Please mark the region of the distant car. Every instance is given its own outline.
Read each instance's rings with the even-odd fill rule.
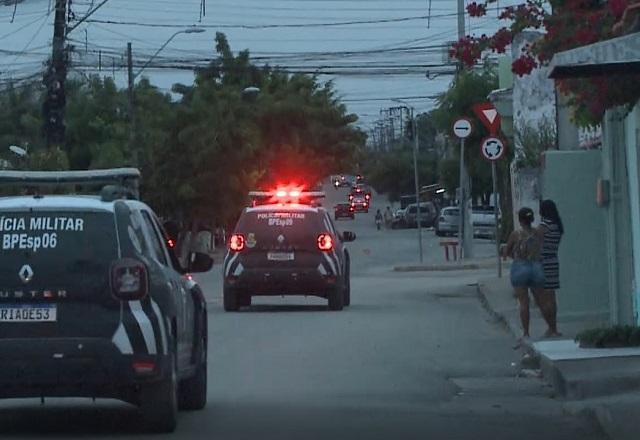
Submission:
[[[420,224],[424,227],[430,227],[434,226],[437,216],[437,211],[435,205],[431,202],[420,202]],[[413,228],[417,227],[417,204],[414,203],[407,206],[404,215],[404,220],[406,227]]]
[[[346,218],[355,219],[355,208],[349,203],[340,203],[334,206],[334,219],[337,220],[341,218]]]
[[[494,238],[495,234],[495,228],[496,224],[495,219],[495,208],[492,206],[473,206],[471,217],[474,237],[485,238]]]
[[[350,200],[359,195],[364,195],[365,198],[369,204],[372,197],[372,192],[371,188],[367,185],[360,183],[353,186],[349,194],[349,198]]]
[[[454,235],[458,232],[459,226],[460,216],[458,207],[447,207],[442,209],[439,216],[435,226],[436,235],[441,236]]]
[[[359,196],[354,196],[351,201],[351,207],[353,207],[355,212],[361,212],[368,213],[369,208],[369,204],[367,200],[364,196],[365,195],[357,195]]]
[[[402,229],[407,227],[405,221],[404,216],[406,209],[400,208],[395,211],[391,226],[392,229]]]
[[[335,178],[334,182],[334,186],[337,188],[344,187],[351,187],[352,183],[352,179],[345,175],[340,175]]]

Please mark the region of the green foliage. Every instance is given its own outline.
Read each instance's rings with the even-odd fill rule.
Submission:
[[[36,86],[0,91],[0,143],[29,147],[29,163],[23,165],[31,169],[83,169],[128,166],[140,166],[143,176],[142,197],[163,215],[186,220],[199,219],[227,224],[233,221],[245,203],[248,190],[278,182],[295,182],[312,186],[323,176],[345,170],[359,154],[367,137],[353,125],[357,119],[338,101],[332,83],[322,84],[314,76],[293,75],[271,68],[260,68],[252,64],[247,50],[234,55],[225,36],[217,33],[216,40],[217,57],[206,68],[197,70],[193,86],[175,85],[174,92],[182,97],[177,103],[170,95],[161,93],[143,77],[135,87],[135,130],[132,130],[127,91],[118,88],[112,79],[96,77],[67,82],[66,143],[61,150],[45,151],[41,133],[41,105],[44,90]],[[260,93],[255,100],[244,99],[243,90],[248,87],[259,87]],[[7,152],[1,151],[0,158],[16,161]]]
[[[640,326],[619,326],[598,328],[586,330],[578,334],[575,339],[583,348],[602,348],[623,347],[640,346]]]
[[[415,194],[414,168],[413,161],[413,152],[411,147],[405,146],[386,152],[371,153],[369,160],[365,163],[364,172],[368,181],[378,192],[387,194],[388,199],[393,202],[398,201],[401,195]],[[418,171],[420,186],[431,184],[437,181],[436,163],[431,154],[422,152],[418,156]]]
[[[542,155],[545,151],[556,148],[556,133],[555,126],[552,122],[545,119],[539,122],[537,127],[529,123],[516,128],[516,140],[521,146],[521,155],[515,159],[517,168],[536,168],[540,166]]]

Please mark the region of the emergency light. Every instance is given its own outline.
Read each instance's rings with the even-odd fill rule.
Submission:
[[[249,197],[251,197],[253,206],[264,204],[307,204],[311,205],[315,203],[317,199],[325,198],[325,193],[322,191],[304,191],[300,189],[278,189],[271,191],[253,191],[249,192]]]

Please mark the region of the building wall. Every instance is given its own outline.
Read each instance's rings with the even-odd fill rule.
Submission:
[[[605,212],[596,205],[596,183],[602,169],[601,153],[597,151],[547,151],[545,155],[545,165],[543,173],[543,197],[554,200],[557,205],[565,227],[565,233],[559,250],[561,288],[558,293],[559,319],[564,320],[580,319],[593,325],[604,324],[609,320],[609,262],[606,234]]]

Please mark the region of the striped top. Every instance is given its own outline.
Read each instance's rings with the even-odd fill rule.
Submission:
[[[542,255],[543,259],[551,257],[553,258],[557,258],[557,255],[562,236],[559,225],[549,219],[543,218],[541,223],[545,228],[544,239],[542,251]]]

